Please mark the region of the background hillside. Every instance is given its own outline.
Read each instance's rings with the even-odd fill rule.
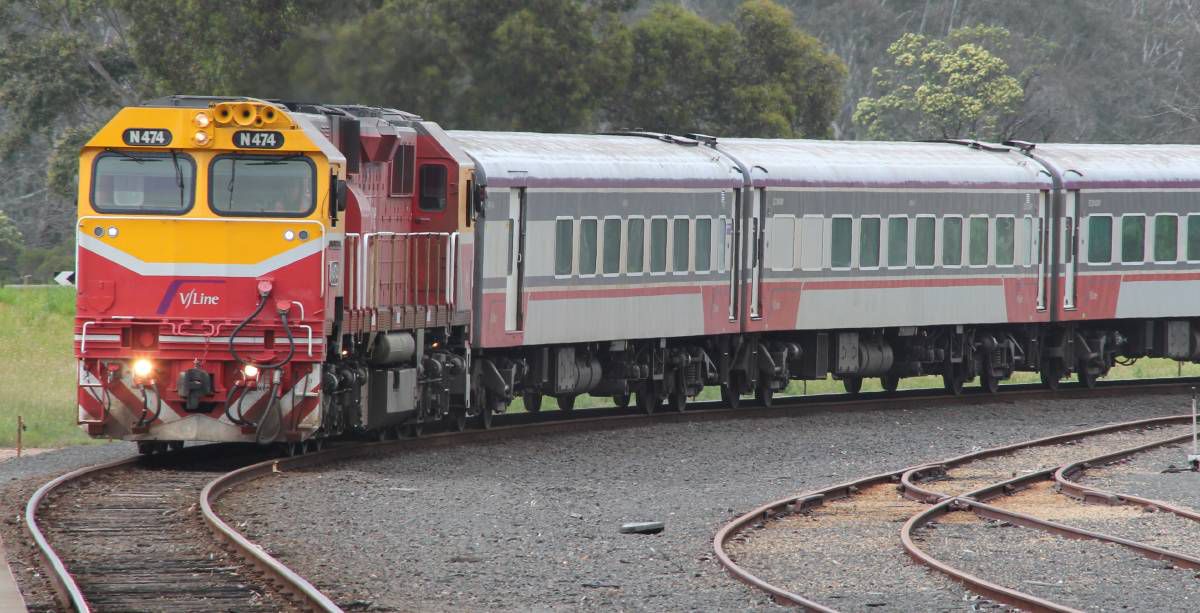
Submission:
[[[214,5],[204,0],[0,0],[0,152],[6,171],[0,178],[0,284],[21,277],[44,282],[54,271],[71,268],[76,155],[80,144],[120,106],[171,93],[229,94],[385,105],[413,111],[453,128],[577,131],[630,128],[723,135],[857,139],[955,137],[1096,142],[1197,142],[1200,138],[1200,0],[1058,0],[1047,2],[968,0],[371,0],[272,0]],[[959,110],[979,106],[979,112],[965,118]]]

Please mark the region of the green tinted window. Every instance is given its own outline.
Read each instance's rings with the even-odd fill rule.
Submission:
[[[1159,262],[1168,262],[1175,261],[1177,257],[1178,217],[1174,215],[1159,215],[1155,217],[1154,236],[1154,261]]]
[[[943,218],[943,243],[942,266],[961,266],[962,258],[962,218]]]
[[[597,220],[593,219],[583,219],[580,224],[580,238],[579,273],[582,275],[591,275],[596,273],[597,261]]]
[[[1145,223],[1145,216],[1141,215],[1122,216],[1122,237],[1121,262],[1126,263],[1135,263],[1144,261]]]
[[[971,218],[969,228],[970,235],[969,250],[969,263],[974,266],[987,265],[989,247],[988,242],[988,218]]]
[[[876,218],[863,218],[860,222],[860,267],[877,267],[879,263],[880,219]]]
[[[711,268],[711,250],[712,246],[711,237],[711,232],[712,220],[707,218],[701,218],[696,220],[695,255],[695,267],[697,272],[708,272]]]
[[[1200,214],[1195,214],[1187,216],[1187,243],[1186,247],[1188,260],[1200,260]]]
[[[921,217],[916,220],[916,266],[934,266],[935,239],[935,219],[931,217]]]
[[[1010,217],[998,217],[996,220],[996,264],[999,266],[1009,266],[1014,263],[1015,219]]]
[[[667,219],[651,219],[651,256],[650,268],[653,273],[665,272],[666,268]]]
[[[895,217],[889,219],[888,231],[888,267],[901,267],[907,265],[908,229],[908,219],[903,217]]]
[[[555,275],[570,275],[572,271],[573,243],[573,222],[569,219],[561,219],[556,221],[555,255]]]
[[[1088,263],[1104,264],[1111,262],[1112,248],[1112,218],[1107,216],[1088,216]]]
[[[618,273],[620,265],[621,237],[621,220],[617,219],[604,219],[603,242],[603,272],[607,274]]]
[[[626,269],[628,273],[643,273],[644,232],[644,219],[629,219],[627,225],[627,247],[628,251],[626,261]]]
[[[689,270],[689,219],[675,219],[674,224],[673,257],[673,271],[682,272]]]
[[[833,218],[832,223],[831,252],[831,268],[845,268],[851,266],[852,240],[852,218]]]

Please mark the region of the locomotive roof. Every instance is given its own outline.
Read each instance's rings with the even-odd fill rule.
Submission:
[[[1057,168],[1062,176],[1065,189],[1116,189],[1139,188],[1200,188],[1200,146],[1190,145],[1069,144],[1037,144],[1031,153]]]
[[[1039,164],[1008,148],[940,142],[825,141],[792,139],[755,139],[721,138],[716,147],[737,159],[750,169],[755,186],[766,187],[946,188],[1013,189],[1048,189],[1051,181]]]
[[[677,142],[627,135],[592,135],[465,131],[448,131],[449,135],[479,164],[490,187],[512,186],[573,188],[582,187],[739,188],[744,183],[735,164],[711,149],[689,139],[673,139]]]

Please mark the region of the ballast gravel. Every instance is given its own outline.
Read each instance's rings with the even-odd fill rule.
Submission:
[[[728,577],[714,560],[710,542],[721,524],[763,502],[851,479],[993,446],[1102,424],[1185,412],[1188,400],[1179,394],[1076,400],[1005,400],[917,410],[866,409],[816,410],[781,417],[647,423],[645,427],[522,437],[491,443],[394,452],[298,472],[284,472],[236,489],[219,502],[221,514],[348,609],[393,610],[545,610],[549,609],[682,610],[776,609],[766,598]],[[622,523],[665,521],[665,531],[656,535],[620,534]],[[833,564],[805,569],[832,582],[842,580]],[[976,604],[960,590],[961,605],[949,609],[971,610]]]
[[[1192,443],[1161,448],[1112,464],[1088,470],[1079,481],[1084,484],[1120,494],[1128,494],[1178,505],[1200,512],[1200,472],[1188,470],[1187,457],[1192,451]]]
[[[973,520],[973,514],[958,512],[920,533],[922,547],[940,560],[993,582],[1066,606],[1089,611],[1155,611],[1184,613],[1200,609],[1200,583],[1194,570],[1176,568],[1166,562],[1148,559],[1120,545],[1064,538],[1002,522]]]

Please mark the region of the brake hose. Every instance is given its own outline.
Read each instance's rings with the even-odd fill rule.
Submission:
[[[279,313],[283,327],[289,343],[288,353],[283,359],[276,363],[256,364],[241,357],[236,351],[236,339],[245,326],[260,314],[265,306],[269,294],[261,292],[259,302],[252,313],[235,327],[229,338],[229,348],[230,352],[237,362],[243,365],[253,365],[261,369],[277,368],[290,362],[295,353],[295,340],[288,323],[287,309],[280,309]]]

